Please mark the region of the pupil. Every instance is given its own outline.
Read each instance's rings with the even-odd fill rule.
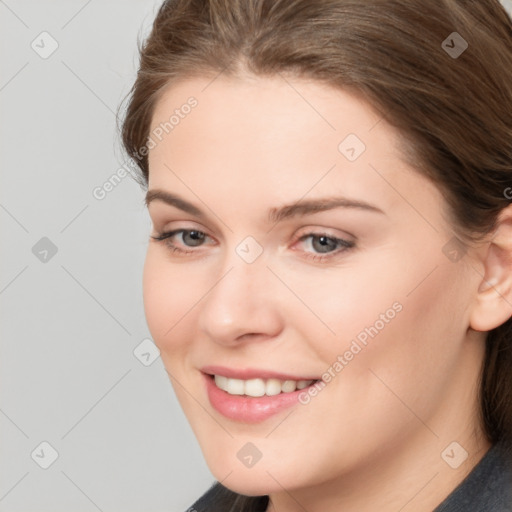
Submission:
[[[319,245],[315,246],[315,242],[313,240],[313,245],[315,249],[319,252],[325,253],[335,248],[335,241],[328,237],[324,236],[319,236],[318,239]]]
[[[189,237],[189,241],[193,242],[192,243],[188,243],[188,245],[196,246],[200,244],[203,240],[204,236],[205,235],[198,231],[189,231],[191,232],[185,233],[185,237]]]

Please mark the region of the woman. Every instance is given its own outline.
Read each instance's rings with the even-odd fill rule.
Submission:
[[[496,511],[512,511],[512,76],[512,24],[499,1],[433,0],[172,0],[162,4],[147,41],[142,45],[140,67],[122,126],[123,146],[139,167],[153,226],[144,271],[144,300],[147,321],[177,395],[217,483],[189,510],[208,511]]]

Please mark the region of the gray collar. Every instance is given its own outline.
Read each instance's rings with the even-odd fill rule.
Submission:
[[[454,490],[433,512],[512,512],[512,463],[506,455],[503,443],[497,443],[492,446],[480,461],[467,476]]]

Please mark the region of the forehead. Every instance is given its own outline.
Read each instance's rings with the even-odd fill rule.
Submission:
[[[385,209],[404,203],[404,196],[414,203],[427,208],[442,200],[437,188],[405,163],[399,150],[400,134],[380,117],[378,112],[356,95],[318,82],[281,76],[261,78],[250,77],[242,79],[227,78],[222,76],[190,79],[168,87],[155,108],[150,131],[155,143],[149,154],[149,182],[151,187],[184,189],[184,179],[191,190],[211,193],[204,186],[215,183],[218,193],[224,189],[264,194],[278,202],[297,200],[307,194],[310,198],[336,192],[376,201]]]
[[[241,129],[245,132],[262,139],[271,134],[273,140],[286,138],[287,135],[301,136],[324,136],[328,138],[336,133],[336,138],[350,130],[362,137],[374,128],[381,120],[381,116],[367,103],[351,92],[333,88],[320,82],[288,77],[284,76],[232,78],[221,76],[210,78],[199,77],[179,82],[166,88],[157,103],[151,125],[151,132],[167,121],[175,114],[181,114],[179,120],[175,117],[171,131],[177,131],[178,123],[182,128],[192,122],[182,123],[189,115],[206,129]],[[186,106],[191,97],[198,103],[192,110]],[[390,137],[394,137],[391,127],[387,127]],[[286,132],[279,130],[286,127]],[[183,115],[180,110],[186,111]]]

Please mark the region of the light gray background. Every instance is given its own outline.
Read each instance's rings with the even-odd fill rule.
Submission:
[[[0,161],[2,177],[0,192],[0,218],[2,237],[0,277],[1,336],[0,399],[1,458],[0,463],[0,512],[185,511],[213,482],[191,430],[177,402],[159,357],[147,367],[132,353],[143,340],[150,337],[143,314],[141,275],[150,222],[143,205],[143,190],[128,176],[100,201],[91,192],[106,181],[125,163],[116,129],[115,111],[134,81],[137,63],[136,41],[147,34],[161,0],[0,0],[1,67],[0,72]],[[38,36],[46,30],[60,46],[45,60],[30,45],[35,40],[41,52],[49,50],[51,41]],[[45,236],[57,247],[56,255],[44,254],[45,246],[35,246]],[[48,470],[39,466],[50,460],[51,450],[39,444],[46,440],[59,454]],[[502,1],[512,13],[512,0]]]
[[[0,72],[0,162],[3,180],[0,191],[0,219],[2,238],[0,281],[1,334],[0,381],[0,421],[1,443],[0,476],[0,511],[5,512],[185,511],[214,480],[205,464],[196,441],[176,399],[160,358],[146,368],[132,352],[150,334],[144,319],[141,276],[150,222],[143,204],[143,190],[128,176],[102,200],[94,199],[92,190],[103,183],[125,163],[116,129],[115,111],[135,79],[137,35],[146,36],[161,1],[8,0],[0,2],[1,67]],[[60,456],[48,469],[42,469],[30,456],[43,440],[51,444]],[[33,40],[49,49],[49,40],[41,44],[39,34],[46,30],[58,43],[58,49],[45,60],[30,47]],[[59,251],[42,263],[31,249],[43,237],[49,238]],[[45,447],[36,461],[52,455]]]

